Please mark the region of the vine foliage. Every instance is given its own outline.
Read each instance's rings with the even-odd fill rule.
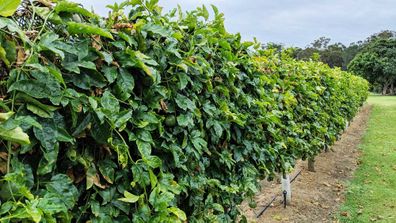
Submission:
[[[261,49],[259,42],[242,42],[239,34],[229,34],[224,27],[224,16],[213,5],[211,14],[205,6],[185,13],[179,8],[164,15],[156,0],[132,0],[110,6],[111,11],[107,18],[103,18],[69,1],[25,1],[15,14],[1,8],[0,25],[0,222],[230,222],[243,219],[237,207],[245,199],[250,199],[259,189],[259,180],[287,171],[294,165],[295,160],[314,157],[327,145],[331,145],[348,120],[352,118],[367,97],[368,83],[363,79],[321,63],[296,61],[290,58],[287,51],[281,53]],[[1,0],[8,3],[14,13],[19,2],[12,0]]]

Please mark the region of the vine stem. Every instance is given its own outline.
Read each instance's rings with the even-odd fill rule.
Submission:
[[[12,146],[11,142],[8,141],[7,144],[7,153],[8,151],[7,160],[7,169],[6,173],[9,174],[10,172],[11,155],[12,153]],[[8,188],[12,198],[14,201],[15,203],[16,201],[16,200],[13,193],[10,183],[11,182],[7,182]]]
[[[44,30],[45,26],[48,21],[49,17],[51,16],[54,11],[53,9],[46,17],[41,28],[39,32],[33,41],[31,46],[35,45],[34,44],[38,39],[38,38]],[[12,98],[11,111],[14,111],[15,103],[16,92],[14,90],[13,93]],[[27,61],[31,58],[34,53],[34,48],[32,46],[31,48],[32,51],[29,56],[26,60]],[[18,81],[20,77],[20,72],[17,73],[16,81]],[[25,67],[25,63],[24,63],[21,68],[21,70]],[[33,21],[33,18],[32,19]]]
[[[32,1],[29,1],[29,2],[31,5],[33,11],[31,21],[29,24],[28,30],[31,30],[34,20],[34,18],[36,13],[35,8]]]

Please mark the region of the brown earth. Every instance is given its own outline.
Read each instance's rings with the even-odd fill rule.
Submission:
[[[315,168],[316,172],[309,172],[307,169],[307,161],[299,161],[290,176],[293,178],[301,169],[301,173],[292,184],[292,203],[284,210],[283,203],[283,198],[281,195],[281,185],[275,181],[271,182],[265,181],[262,182],[262,191],[254,197],[258,205],[254,210],[245,203],[241,205],[241,209],[248,219],[248,222],[281,223],[323,223],[328,222],[332,223],[337,222],[336,216],[340,204],[344,201],[344,197],[347,183],[351,178],[358,165],[360,153],[358,147],[366,128],[371,108],[369,105],[365,105],[351,123],[339,140],[331,147],[329,152],[325,152],[319,155],[315,160]],[[256,217],[270,202],[276,196],[275,200],[263,214],[258,218]]]

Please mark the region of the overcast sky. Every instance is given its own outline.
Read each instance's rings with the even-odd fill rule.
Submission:
[[[347,45],[352,42],[364,39],[374,33],[387,29],[396,30],[396,0],[160,0],[159,4],[164,7],[164,11],[168,11],[180,4],[183,10],[191,10],[203,4],[207,5],[209,10],[210,3],[216,5],[225,15],[225,21],[227,30],[232,33],[240,32],[244,40],[251,40],[254,36],[263,43],[269,42],[282,43],[288,46],[295,46],[304,47],[319,37],[324,36],[331,38],[333,42],[341,42]],[[97,13],[105,15],[107,11],[105,5],[112,4],[115,0],[73,0],[82,3],[87,7],[94,9]],[[123,0],[116,0],[119,2]]]

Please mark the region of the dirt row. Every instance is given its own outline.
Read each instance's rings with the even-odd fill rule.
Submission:
[[[272,182],[262,181],[262,190],[255,198],[258,207],[251,209],[245,202],[241,207],[242,211],[248,218],[248,222],[259,222],[272,223],[272,222],[297,223],[338,222],[336,217],[339,206],[344,200],[347,180],[350,180],[359,163],[359,151],[358,147],[364,134],[371,109],[371,106],[365,105],[351,123],[339,140],[331,148],[329,152],[323,153],[316,158],[315,167],[316,172],[309,172],[307,169],[307,161],[302,161],[298,162],[291,177],[295,176],[301,169],[301,173],[292,184],[292,203],[285,209],[283,206],[283,199],[281,195],[281,185],[275,181]],[[277,194],[275,200],[269,207],[258,219],[257,216],[270,202]]]

